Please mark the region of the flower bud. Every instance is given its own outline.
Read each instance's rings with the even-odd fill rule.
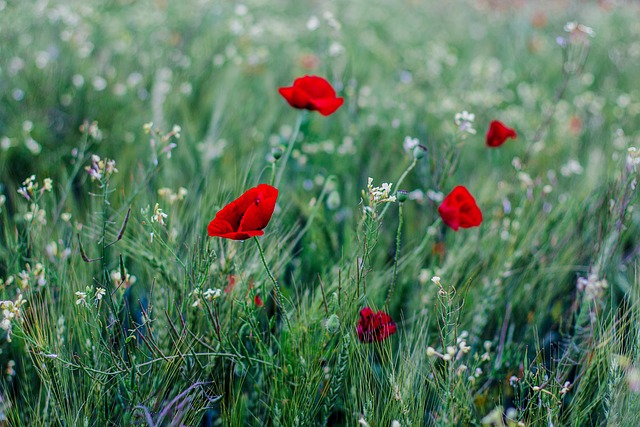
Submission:
[[[399,190],[396,196],[399,203],[403,203],[407,200],[408,194],[409,193],[405,190]]]
[[[273,158],[277,161],[278,160],[282,157],[283,153],[283,152],[282,148],[278,147],[274,147],[272,150],[272,154]]]
[[[426,147],[422,145],[419,145],[415,147],[413,151],[414,158],[418,160],[426,156],[427,152],[427,148]]]

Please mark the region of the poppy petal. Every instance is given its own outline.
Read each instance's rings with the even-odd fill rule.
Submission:
[[[444,223],[456,231],[460,228],[469,228],[481,225],[483,219],[481,211],[477,205],[475,200],[469,191],[463,186],[457,186],[444,198],[441,204],[437,209]]]
[[[263,235],[262,229],[268,225],[274,210],[278,194],[278,190],[270,185],[264,184],[260,184],[259,186],[249,189],[237,199],[231,202],[218,212],[212,221],[208,224],[208,235],[236,240],[245,240],[251,237]]]

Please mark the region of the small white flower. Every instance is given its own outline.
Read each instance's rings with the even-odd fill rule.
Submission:
[[[181,127],[178,125],[174,124],[171,132],[175,138],[179,139],[181,134]]]
[[[43,190],[46,191],[51,191],[52,189],[52,184],[53,182],[51,178],[45,178],[43,182]]]
[[[158,203],[156,203],[154,208],[154,212],[151,218],[151,222],[157,222],[161,225],[166,225],[164,220],[169,216],[161,210],[163,209],[160,208]]]
[[[431,279],[431,281],[435,284],[439,286],[443,286],[441,284],[441,278],[438,276],[433,276]]]
[[[203,293],[204,298],[208,301],[211,301],[220,297],[222,293],[221,289],[212,289],[210,288],[206,290]]]
[[[86,305],[86,299],[87,295],[86,292],[78,291],[75,293],[77,299],[76,300],[76,304],[78,305],[82,305],[80,304]]]
[[[103,297],[106,293],[106,290],[103,288],[99,287],[95,289],[95,298],[96,302],[97,302],[101,301]]]

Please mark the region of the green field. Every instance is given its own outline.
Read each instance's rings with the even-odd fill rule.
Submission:
[[[418,0],[232,1],[214,0],[0,0],[0,426],[528,426],[637,426],[640,413],[640,217],[637,188],[640,148],[640,3],[633,1]],[[323,77],[345,102],[334,112],[321,115],[313,95],[293,107],[278,91],[305,75]],[[211,236],[210,222],[230,215],[251,233],[240,240]],[[495,147],[487,146],[487,130],[496,119],[518,134]],[[483,218],[466,201],[462,208],[447,196],[457,185],[468,188]],[[271,184],[279,191],[274,209],[272,192],[257,184]]]

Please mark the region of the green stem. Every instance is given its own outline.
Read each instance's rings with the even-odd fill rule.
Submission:
[[[299,111],[296,120],[292,133],[290,137],[287,149],[284,156],[281,161],[281,165],[273,186],[277,188],[281,180],[288,160],[291,155],[294,145],[299,133],[300,129],[304,116],[304,111]]]
[[[397,230],[396,241],[396,247],[394,261],[394,265],[393,276],[392,280],[391,285],[388,291],[384,306],[387,307],[389,303],[395,287],[397,281],[397,277],[398,263],[401,245],[401,231],[403,223],[403,203],[399,203],[399,221]]]
[[[400,186],[408,174],[416,165],[418,161],[418,159],[414,157],[414,158],[412,162],[402,174],[398,180],[395,184],[395,190],[393,191],[393,195],[396,195],[400,187]],[[379,216],[380,221],[383,218],[391,203],[387,203],[386,205],[381,212]]]
[[[281,290],[268,265],[265,258],[264,253],[258,238],[254,235],[254,239],[257,245],[260,255],[262,262],[269,277],[274,286],[275,292],[275,296],[276,304],[280,309],[289,329],[291,328],[288,317],[283,305],[282,301]]]

